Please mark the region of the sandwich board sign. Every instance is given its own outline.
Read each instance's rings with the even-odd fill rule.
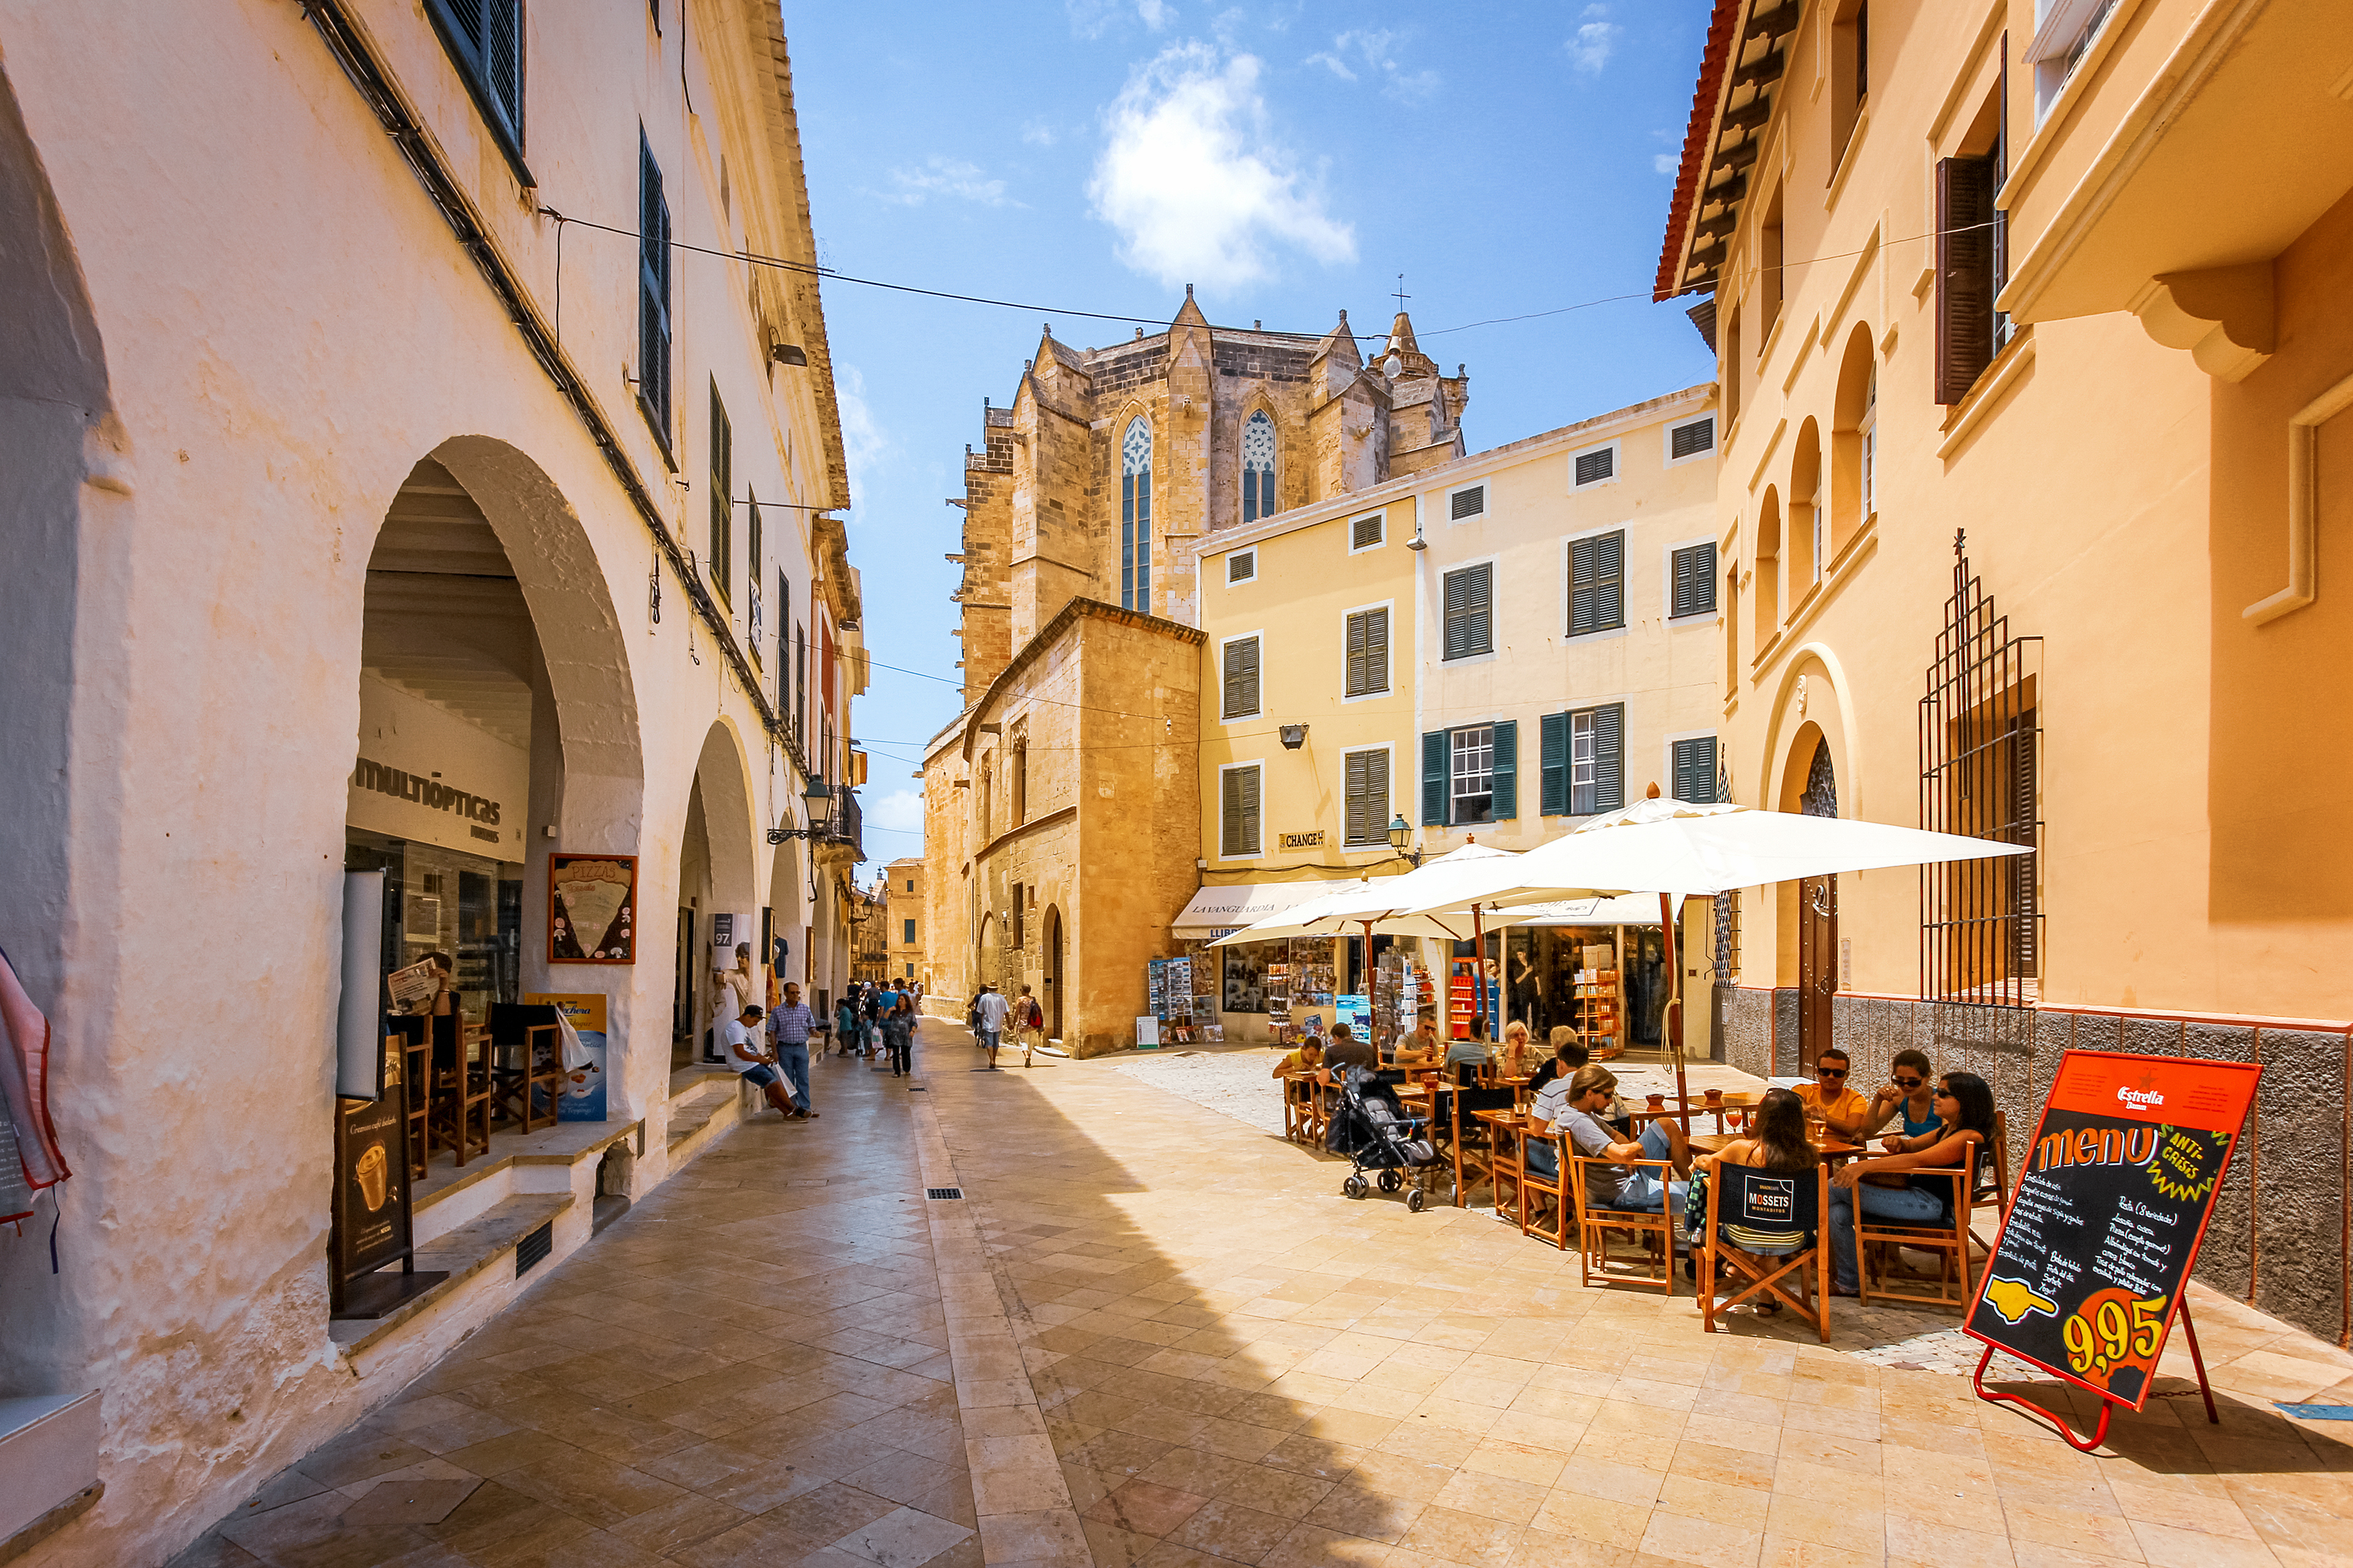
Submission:
[[[1963,1328],[1987,1346],[1974,1384],[1981,1398],[2023,1405],[2052,1419],[2076,1447],[2097,1447],[2114,1407],[2144,1408],[2171,1324],[2180,1319],[2202,1384],[2204,1377],[2184,1289],[2262,1073],[2253,1064],[2072,1050],[2063,1053],[2002,1226]],[[1986,1391],[1981,1377],[1996,1348],[2101,1397],[2099,1431],[2083,1444],[2058,1417],[2026,1400]]]

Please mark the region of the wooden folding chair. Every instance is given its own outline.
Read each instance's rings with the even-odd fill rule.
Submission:
[[[1883,1301],[1967,1310],[1974,1295],[1970,1256],[1970,1213],[1976,1174],[1969,1169],[1956,1167],[1915,1170],[1905,1173],[1913,1177],[1948,1179],[1955,1194],[1952,1223],[1947,1226],[1919,1226],[1873,1220],[1862,1211],[1860,1192],[1855,1202],[1859,1300],[1866,1306],[1875,1298]],[[1936,1294],[1907,1293],[1886,1283],[1894,1275],[1889,1265],[1897,1249],[1905,1247],[1935,1252],[1941,1256]],[[1907,1282],[1917,1278],[1906,1272],[1901,1279]]]
[[[1552,1242],[1565,1251],[1572,1226],[1572,1206],[1566,1194],[1568,1146],[1567,1139],[1557,1131],[1540,1136],[1529,1131],[1519,1139],[1520,1163],[1517,1205],[1521,1233]],[[1547,1177],[1525,1159],[1529,1146],[1538,1141],[1552,1147],[1556,1157],[1554,1175]],[[1552,1199],[1555,1226],[1548,1232],[1533,1216],[1531,1197]]]
[[[1498,1142],[1491,1125],[1478,1118],[1477,1111],[1512,1109],[1515,1101],[1510,1089],[1440,1089],[1450,1102],[1443,1124],[1448,1130],[1454,1173],[1454,1201],[1457,1207],[1466,1207],[1469,1190],[1483,1180],[1493,1187]]]
[[[1573,1188],[1580,1243],[1580,1282],[1590,1288],[1598,1271],[1605,1283],[1625,1283],[1673,1294],[1675,1233],[1682,1220],[1670,1194],[1662,1213],[1598,1207],[1588,1202],[1588,1168],[1604,1168],[1613,1171],[1655,1170],[1662,1185],[1672,1174],[1672,1161],[1617,1161],[1603,1157],[1577,1155],[1564,1161],[1563,1182]],[[1616,1232],[1646,1238],[1650,1263],[1662,1265],[1656,1275],[1633,1276],[1611,1273],[1609,1237]]]
[[[520,1121],[526,1135],[541,1125],[553,1126],[559,1121],[557,1108],[563,1087],[562,1036],[555,1007],[551,1005],[493,1004],[488,1038],[494,1057],[490,1072],[500,1114]],[[537,1108],[543,1095],[545,1110]]]
[[[1811,1173],[1776,1173],[1722,1163],[1711,1173],[1706,1198],[1706,1221],[1697,1266],[1704,1331],[1715,1332],[1717,1314],[1762,1292],[1816,1327],[1823,1343],[1829,1340],[1828,1320],[1832,1276],[1828,1228],[1829,1170],[1820,1165]],[[1800,1233],[1806,1239],[1792,1251],[1778,1254],[1752,1251],[1725,1234],[1730,1226],[1733,1237],[1758,1233]],[[1718,1296],[1718,1267],[1747,1282],[1728,1295]],[[1795,1274],[1797,1295],[1780,1282]]]
[[[1313,1093],[1314,1079],[1302,1075],[1292,1075],[1284,1079],[1282,1088],[1284,1116],[1284,1136],[1295,1142],[1309,1142],[1308,1129],[1314,1119]]]

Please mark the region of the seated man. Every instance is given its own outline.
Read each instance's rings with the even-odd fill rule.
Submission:
[[[1443,1055],[1443,1046],[1438,1035],[1434,1013],[1424,1012],[1419,1015],[1416,1030],[1398,1043],[1392,1064],[1400,1068],[1428,1068],[1438,1065]]]
[[[794,1112],[776,1067],[776,1057],[759,1045],[764,1009],[755,1005],[745,1007],[737,1018],[723,1022],[719,1032],[727,1054],[728,1065],[739,1073],[740,1077],[761,1089],[769,1105],[789,1120]]]
[[[1673,1177],[1663,1183],[1653,1170],[1603,1167],[1588,1171],[1587,1202],[1596,1207],[1644,1212],[1663,1212],[1671,1195],[1678,1204],[1692,1164],[1687,1136],[1676,1120],[1662,1117],[1651,1121],[1638,1140],[1621,1141],[1599,1120],[1616,1095],[1618,1080],[1605,1067],[1589,1063],[1565,1079],[1556,1078],[1531,1108],[1526,1158],[1528,1169],[1547,1177],[1558,1174],[1559,1165],[1552,1133],[1566,1133],[1577,1154],[1616,1160],[1671,1161]]]
[[[1794,1091],[1808,1111],[1820,1114],[1831,1136],[1853,1142],[1863,1132],[1875,1107],[1849,1086],[1850,1059],[1847,1051],[1833,1046],[1821,1049],[1815,1070],[1816,1083],[1798,1087]]]
[[[1475,1081],[1476,1069],[1485,1065],[1488,1059],[1487,1021],[1483,1016],[1474,1013],[1468,1021],[1468,1037],[1450,1043],[1443,1059],[1443,1065],[1452,1081],[1461,1082]],[[1466,1077],[1465,1068],[1471,1069]]]
[[[1349,1066],[1360,1067],[1367,1070],[1378,1070],[1379,1065],[1376,1050],[1369,1042],[1356,1040],[1350,1026],[1344,1022],[1332,1025],[1329,1046],[1324,1052],[1324,1076],[1326,1081],[1337,1082],[1340,1069]]]

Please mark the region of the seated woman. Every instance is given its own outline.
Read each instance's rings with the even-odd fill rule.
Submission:
[[[1526,1079],[1536,1065],[1536,1057],[1531,1043],[1529,1026],[1520,1020],[1511,1020],[1504,1027],[1499,1067],[1500,1076],[1515,1079]]]
[[[1942,1125],[1931,1083],[1931,1065],[1927,1055],[1915,1047],[1899,1050],[1891,1060],[1890,1082],[1877,1089],[1870,1100],[1862,1133],[1867,1136],[1900,1118],[1901,1130],[1882,1144],[1891,1154],[1912,1152],[1908,1142],[1937,1132]]]
[[[1747,1135],[1733,1142],[1718,1153],[1695,1155],[1694,1166],[1712,1173],[1728,1165],[1781,1173],[1810,1173],[1820,1165],[1820,1154],[1806,1135],[1805,1104],[1791,1089],[1776,1087],[1766,1091],[1759,1101]],[[1766,1258],[1784,1258],[1807,1245],[1803,1231],[1770,1231],[1724,1222],[1719,1226],[1723,1240],[1745,1252]],[[1777,1312],[1780,1303],[1767,1295],[1755,1303],[1762,1313]]]
[[[1856,1296],[1859,1290],[1855,1211],[1889,1223],[1931,1226],[1952,1224],[1954,1209],[1953,1178],[1943,1176],[1909,1176],[1900,1187],[1863,1181],[1868,1176],[1901,1176],[1916,1170],[1959,1168],[1973,1173],[1994,1132],[1995,1107],[1989,1087],[1976,1074],[1953,1071],[1939,1079],[1933,1102],[1940,1121],[1936,1131],[1923,1138],[1903,1141],[1922,1145],[1905,1152],[1850,1162],[1831,1177],[1829,1226],[1835,1271],[1834,1295]]]
[[[1683,1179],[1688,1177],[1692,1158],[1686,1133],[1672,1117],[1653,1120],[1638,1140],[1621,1140],[1600,1120],[1616,1098],[1619,1081],[1608,1068],[1590,1063],[1566,1079],[1556,1079],[1530,1108],[1525,1154],[1528,1169],[1546,1178],[1559,1173],[1559,1157],[1554,1138],[1566,1134],[1577,1155],[1620,1161],[1669,1162],[1674,1174],[1663,1182],[1653,1170],[1608,1167],[1588,1171],[1588,1200],[1594,1207],[1662,1213],[1671,1196],[1680,1203]]]

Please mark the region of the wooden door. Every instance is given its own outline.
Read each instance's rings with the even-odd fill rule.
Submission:
[[[678,909],[674,952],[673,1037],[672,1053],[673,1068],[688,1066],[698,1057],[695,1043],[694,970],[691,961],[695,937],[695,910],[683,905]]]
[[[1837,878],[1802,879],[1799,884],[1799,1072],[1810,1073],[1820,1053],[1832,1043],[1832,998],[1838,987]]]
[[[1048,915],[1048,929],[1043,981],[1047,999],[1042,1008],[1046,1020],[1046,1032],[1049,1038],[1063,1038],[1063,927],[1059,910],[1050,910]]]

